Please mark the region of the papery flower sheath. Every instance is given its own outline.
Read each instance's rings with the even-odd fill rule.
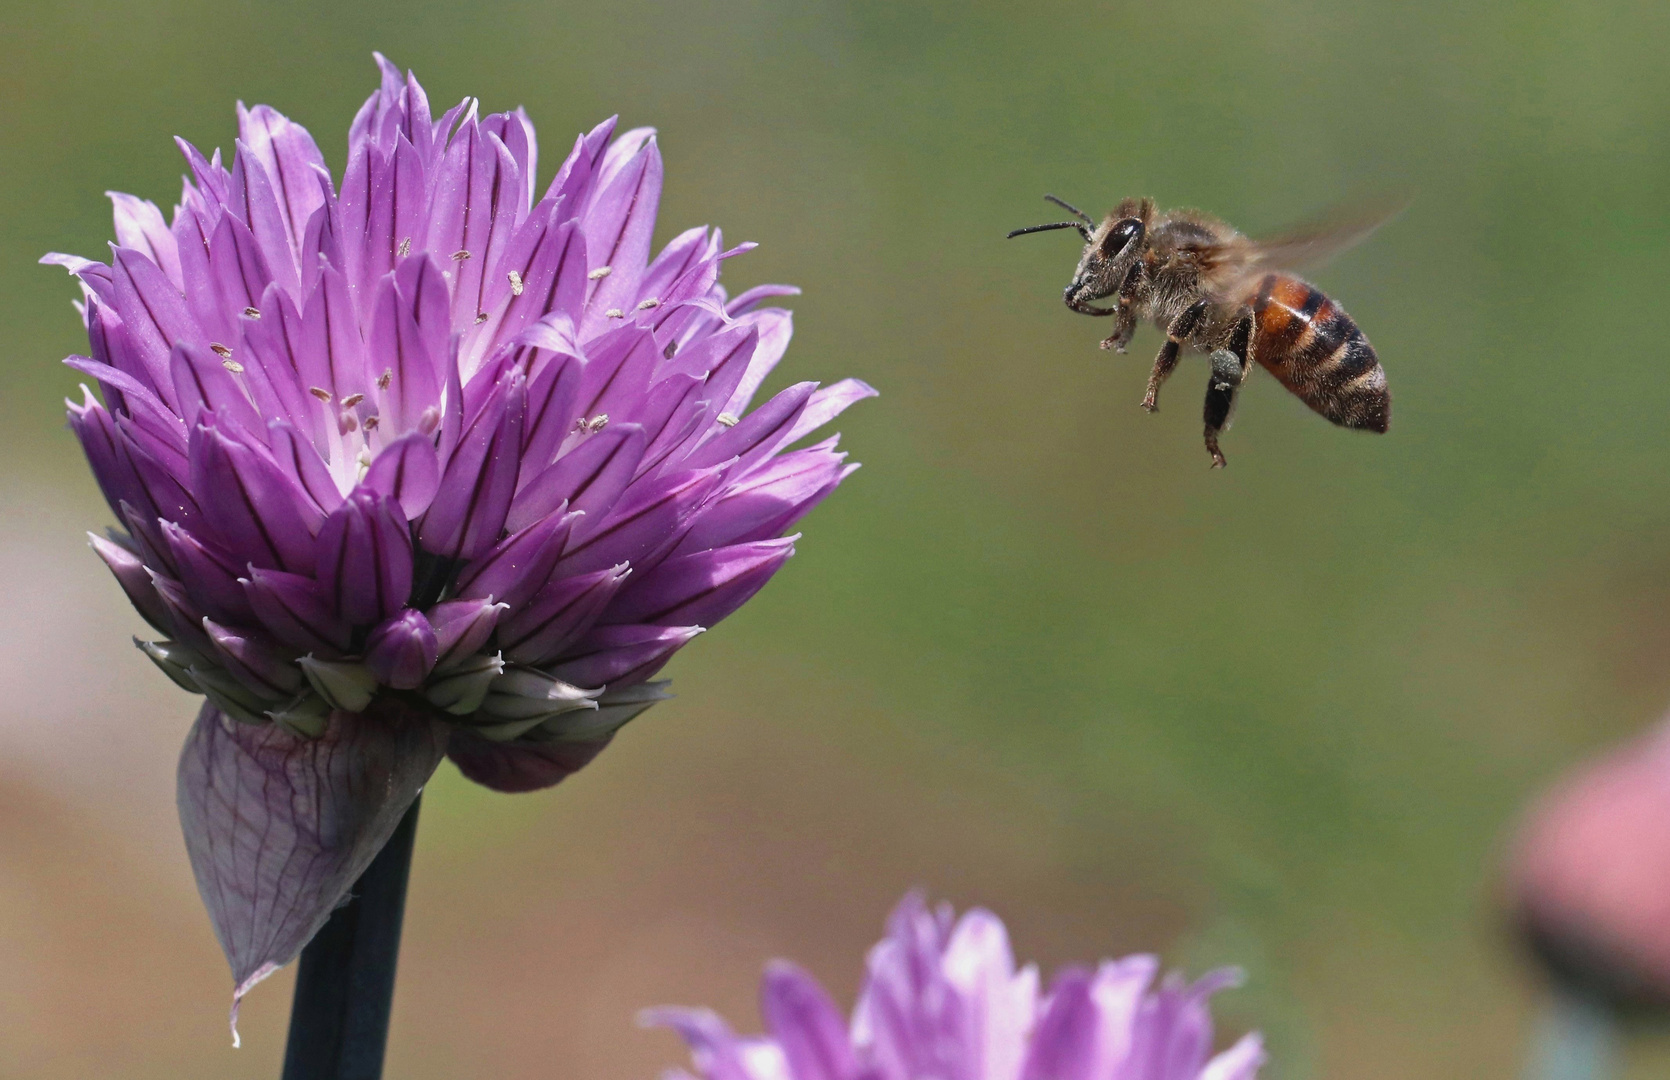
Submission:
[[[1036,966],[1017,969],[1004,924],[988,911],[973,908],[958,919],[947,905],[931,910],[913,893],[893,911],[885,938],[870,950],[864,983],[849,1023],[814,978],[786,961],[771,964],[762,980],[760,1006],[768,1034],[739,1037],[715,1014],[705,1009],[665,1008],[647,1011],[643,1023],[673,1027],[686,1039],[701,1080],[1253,1080],[1265,1058],[1260,1035],[1250,1033],[1214,1057],[1209,996],[1240,981],[1238,971],[1222,968],[1189,985],[1171,974],[1155,985],[1159,962],[1146,954],[1061,971],[1041,994]],[[690,1074],[673,1070],[666,1080],[691,1080]]]
[[[615,134],[613,119],[582,135],[540,194],[534,128],[523,111],[482,116],[471,98],[433,119],[423,88],[379,56],[383,82],[354,119],[340,189],[307,131],[268,107],[238,108],[239,135],[230,166],[179,140],[190,173],[170,221],[149,201],[114,193],[116,241],[109,264],[51,254],[81,282],[90,354],[66,360],[101,388],[70,404],[69,419],[121,528],[92,543],[158,637],[138,644],[175,683],[206,698],[179,765],[179,808],[197,881],[234,972],[237,997],[300,950],[377,852],[444,754],[472,779],[505,792],[548,787],[589,762],[621,726],[667,694],[653,677],[677,649],[745,603],[795,551],[790,529],[852,471],[832,439],[791,448],[872,390],[861,382],[801,383],[753,405],[791,337],[790,313],[765,303],[798,290],[764,285],[731,299],[717,281],[722,262],[754,245],[725,248],[718,231],[695,227],[651,253],[663,168],[651,129]]]

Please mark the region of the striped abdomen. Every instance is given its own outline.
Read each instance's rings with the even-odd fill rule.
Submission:
[[[1269,274],[1260,283],[1254,308],[1256,330],[1252,348],[1255,359],[1310,407],[1333,422],[1346,427],[1386,432],[1389,422],[1390,401],[1385,374],[1370,343],[1346,312],[1313,286],[1286,274]]]

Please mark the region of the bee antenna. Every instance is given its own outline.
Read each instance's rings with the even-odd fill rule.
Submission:
[[[1074,221],[1046,224],[1017,229],[1008,233],[1006,238],[1013,238],[1017,236],[1045,231],[1068,229],[1075,229],[1084,239],[1088,243],[1091,237],[1087,228],[1081,223]]]
[[[1096,222],[1082,211],[1052,194],[1047,194],[1043,197],[1048,201],[1057,205],[1067,210],[1088,225],[1094,226]]]

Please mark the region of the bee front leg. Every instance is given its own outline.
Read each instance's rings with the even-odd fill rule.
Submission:
[[[1178,363],[1181,343],[1195,330],[1207,313],[1209,302],[1203,299],[1194,303],[1173,319],[1167,330],[1168,338],[1156,358],[1149,379],[1145,396],[1140,407],[1149,412],[1157,412],[1157,397],[1160,387],[1173,371]]]
[[[1135,302],[1139,292],[1143,274],[1143,264],[1139,261],[1132,266],[1119,290],[1117,306],[1117,319],[1113,332],[1099,344],[1101,348],[1114,350],[1121,354],[1125,353],[1127,347],[1135,331],[1137,323]]]

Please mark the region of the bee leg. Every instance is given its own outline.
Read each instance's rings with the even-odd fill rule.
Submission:
[[[1249,312],[1239,320],[1225,348],[1216,349],[1210,356],[1211,368],[1204,404],[1205,446],[1212,458],[1212,468],[1223,468],[1227,463],[1218,445],[1218,435],[1230,422],[1238,389],[1244,379],[1248,364],[1248,350],[1251,338],[1252,318]]]
[[[1161,385],[1170,375],[1178,363],[1181,342],[1196,329],[1208,310],[1208,301],[1203,299],[1194,303],[1173,319],[1168,328],[1168,339],[1156,357],[1141,407],[1149,412],[1157,411],[1157,396]]]
[[[1101,348],[1114,350],[1123,355],[1136,329],[1135,301],[1142,280],[1143,264],[1139,261],[1132,266],[1119,290],[1116,325],[1111,335],[1100,343]]]

